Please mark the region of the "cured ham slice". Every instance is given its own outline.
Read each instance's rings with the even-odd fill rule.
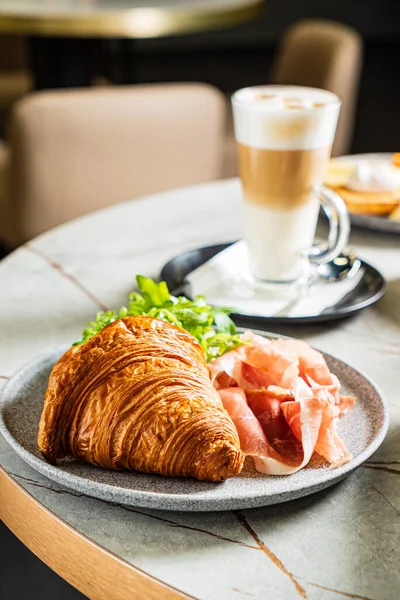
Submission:
[[[330,464],[330,468],[335,468],[349,461],[351,457],[340,437],[338,435],[336,430],[339,413],[339,407],[327,401],[327,399],[315,397],[309,404],[312,414],[313,427],[317,429],[317,438],[314,449],[315,452],[327,460]],[[302,439],[301,414],[300,406],[298,402],[293,401],[282,404],[282,411],[294,435],[301,441]]]
[[[246,381],[251,382],[256,385],[266,387],[270,385],[280,386],[287,389],[292,389],[294,385],[299,372],[298,362],[296,357],[286,354],[279,348],[275,342],[270,342],[268,346],[263,347],[253,346],[247,348],[245,360],[242,367],[242,374]]]
[[[273,389],[273,385],[270,389],[246,390],[246,396],[249,407],[258,420],[268,440],[272,443],[277,439],[284,439],[290,429],[287,421],[281,409],[281,404],[286,401],[294,399],[288,392],[280,388]],[[281,390],[279,393],[276,389]]]
[[[211,361],[208,365],[211,379],[217,390],[220,386],[220,375],[224,374],[229,377],[228,381],[235,382],[239,385],[242,381],[242,363],[246,357],[247,346],[244,345],[224,354],[220,357]]]
[[[314,397],[306,385],[301,382],[295,393],[297,401],[293,401],[300,407],[300,421],[302,450],[298,451],[295,445],[292,446],[297,455],[289,457],[287,453],[283,454],[276,450],[269,442],[261,424],[249,406],[245,392],[242,388],[235,387],[218,391],[225,408],[236,426],[239,436],[242,451],[247,455],[253,457],[256,469],[260,472],[271,475],[288,475],[294,473],[304,467],[309,462],[314,450],[317,441],[320,421],[319,414],[314,415]]]
[[[315,381],[308,375],[305,378],[306,383],[312,388],[316,391],[320,390],[324,390],[329,391],[333,398],[334,403],[339,404],[340,400],[339,391],[340,387],[340,383],[338,379],[334,374],[330,374],[331,378],[331,384],[320,384]]]
[[[340,383],[337,377],[333,374],[331,374],[332,383],[327,385],[321,385],[312,380],[312,378],[307,376],[307,381],[310,386],[314,391],[325,390],[331,394],[333,403],[339,406],[339,416],[343,416],[350,410],[355,406],[356,400],[354,396],[342,395],[341,396],[339,392],[340,388]]]
[[[286,339],[268,340],[250,332],[246,332],[242,337],[246,344],[212,361],[209,366],[213,380],[220,372],[225,372],[240,385],[246,382],[253,387],[266,387],[274,385],[289,389],[293,388],[297,377],[302,377],[308,384],[340,386],[336,377],[331,374],[322,353],[310,347],[305,341]],[[244,362],[243,366],[238,365],[239,361]]]
[[[280,339],[271,341],[247,331],[242,337],[245,343],[238,348],[209,363],[210,373],[224,405],[238,430],[242,450],[254,459],[257,470],[267,474],[282,475],[293,473],[306,465],[315,451],[328,462],[331,468],[339,466],[349,461],[351,457],[337,431],[338,418],[346,413],[356,404],[353,396],[340,395],[340,381],[330,371],[322,354],[312,348],[305,341]]]
[[[241,449],[248,456],[253,457],[256,469],[264,474],[279,475],[287,475],[296,471],[302,467],[302,463],[296,466],[285,463],[283,459],[274,449],[269,443],[258,420],[252,411],[248,406],[246,396],[243,389],[236,387],[218,391],[225,409],[226,409],[234,423],[238,432]]]
[[[347,450],[343,442],[336,431],[339,413],[340,410],[338,406],[327,403],[324,403],[322,421],[315,448],[316,452],[330,463],[330,468],[336,468],[346,463],[351,459],[351,455]]]
[[[339,400],[339,402],[340,416],[344,416],[347,412],[353,408],[356,403],[356,398],[353,396],[340,395]]]
[[[290,353],[297,357],[299,368],[299,376],[303,378],[306,382],[308,377],[315,381],[317,384],[324,385],[331,385],[332,381],[331,374],[324,358],[322,354],[308,345],[305,341],[299,340],[285,340],[281,339],[274,342],[283,352]]]
[[[295,436],[300,441],[302,441],[302,409],[300,402],[296,401],[289,401],[282,404],[281,408],[289,427]],[[307,398],[307,406],[309,426],[316,443],[318,438],[320,428],[322,420],[323,408],[320,401],[314,398]]]
[[[244,390],[236,387],[220,390],[219,392],[223,405],[229,414],[235,425],[239,435],[240,443],[242,449],[247,455],[256,457],[269,455],[269,445],[265,436],[261,425],[249,407]]]

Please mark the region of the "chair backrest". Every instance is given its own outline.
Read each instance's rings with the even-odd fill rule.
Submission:
[[[27,40],[25,36],[19,35],[0,34],[0,71],[7,71],[24,70],[28,68],[29,64],[27,48]]]
[[[97,89],[41,92],[30,95],[17,104],[13,114],[11,132],[12,164],[11,179],[12,194],[20,230],[19,239],[26,240],[70,219],[117,202],[166,189],[213,180],[221,176],[225,115],[223,95],[213,87],[203,84],[162,84]]]
[[[331,21],[309,19],[301,21],[290,27],[284,35],[275,60],[272,71],[272,83],[284,85],[302,85],[325,89],[333,92],[338,95],[342,102],[341,111],[334,144],[332,151],[332,155],[341,155],[349,151],[354,125],[354,114],[358,92],[362,63],[363,47],[360,35],[353,29],[345,25]]]

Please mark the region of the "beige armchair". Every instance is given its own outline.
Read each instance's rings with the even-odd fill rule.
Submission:
[[[334,156],[346,154],[349,150],[354,126],[354,116],[359,86],[362,65],[363,47],[361,36],[353,29],[343,24],[325,20],[307,19],[299,22],[288,29],[282,39],[272,71],[271,83],[286,85],[301,85],[326,89],[336,94],[342,101],[341,111],[332,152]]]
[[[17,35],[0,35],[0,124],[3,134],[7,128],[7,120],[9,111],[14,103],[32,89],[32,80],[29,68],[29,63],[26,45],[26,40],[23,36]]]
[[[9,175],[8,191],[0,193],[0,237],[10,244],[17,245],[55,226],[85,213],[125,200],[175,187],[214,180],[220,177],[226,112],[223,95],[213,87],[203,84],[175,84],[171,85],[143,85],[113,88],[32,93],[15,106],[11,123],[10,156],[3,147],[3,162],[4,182]],[[10,172],[6,166],[11,161]]]

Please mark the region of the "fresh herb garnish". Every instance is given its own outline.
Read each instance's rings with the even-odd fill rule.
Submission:
[[[208,304],[203,296],[198,296],[191,300],[183,296],[176,297],[171,295],[165,282],[158,283],[139,274],[136,278],[140,292],[132,292],[129,296],[129,302],[128,307],[123,306],[117,311],[98,312],[95,321],[89,323],[82,333],[82,339],[73,345],[77,345],[85,342],[109,324],[122,317],[140,315],[146,315],[165,320],[186,330],[197,339],[205,352],[208,361],[219,356],[243,343],[237,331],[235,324],[229,316],[233,309],[226,307],[213,307]]]

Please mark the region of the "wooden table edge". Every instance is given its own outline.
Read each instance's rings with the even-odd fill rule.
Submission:
[[[13,14],[9,12],[0,12],[0,32],[7,33],[47,36],[86,37],[119,37],[148,38],[172,35],[178,35],[234,26],[259,15],[263,10],[265,0],[252,0],[245,6],[240,7],[193,11],[183,8],[166,10],[161,7],[147,8],[134,8],[113,12],[98,14],[59,15],[55,14]]]
[[[176,600],[193,598],[167,585],[130,564],[97,544],[76,530],[40,503],[31,495],[0,466],[0,518],[22,543],[30,549],[35,555],[74,587],[93,600],[166,600]]]

